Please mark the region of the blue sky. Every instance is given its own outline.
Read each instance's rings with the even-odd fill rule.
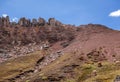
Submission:
[[[6,14],[10,16],[10,18],[14,20],[21,17],[31,18],[29,19],[41,17],[46,19],[46,20],[51,17],[53,17],[58,20],[65,24],[70,24],[78,26],[78,25],[92,23],[102,24],[114,29],[120,30],[120,0],[0,0],[0,14],[1,16]]]

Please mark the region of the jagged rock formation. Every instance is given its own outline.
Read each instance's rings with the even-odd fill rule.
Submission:
[[[24,54],[30,53],[34,51],[38,50],[41,48],[35,49],[37,47],[33,45],[35,48],[33,48],[29,46],[30,44],[41,45],[42,42],[48,41],[50,43],[55,43],[59,41],[69,40],[74,38],[74,34],[75,30],[76,29],[72,30],[68,28],[65,28],[65,26],[63,26],[63,24],[53,18],[50,18],[47,23],[45,20],[46,19],[41,18],[35,19],[35,18],[31,20],[24,17],[20,18],[18,22],[10,22],[9,17],[10,16],[5,17],[0,17],[0,49],[6,50],[10,50],[8,53],[8,51],[4,53],[2,52],[0,52],[1,56],[0,57],[4,59],[1,59],[1,62],[9,58],[13,57],[13,55],[11,56],[11,54],[15,54],[14,55],[19,56],[26,55]],[[17,49],[14,48],[17,47]],[[23,46],[25,47],[20,47]]]
[[[47,23],[46,22],[43,18],[39,18],[38,21],[39,26],[43,26]]]
[[[0,26],[3,26],[8,27],[10,24],[9,16],[5,17],[0,17]]]
[[[31,24],[30,20],[25,18],[25,17],[21,18],[20,19],[18,22],[19,25],[22,26],[26,27],[31,26]]]
[[[9,17],[7,15],[6,19],[5,17],[0,18],[0,27],[1,25],[0,32],[1,30],[0,34],[1,40],[0,39],[0,44],[4,44],[5,42],[5,44],[18,45],[23,45],[31,43],[36,42],[38,43],[47,39],[47,40],[51,42],[55,42],[61,40],[69,38],[66,36],[65,35],[69,32],[67,31],[69,28],[68,29],[64,28],[64,26],[58,21],[53,18],[50,18],[48,22],[48,23],[42,18],[36,19],[32,19],[32,21],[29,19],[24,18],[26,17],[20,18],[21,19],[17,22],[19,23],[11,22],[9,21]],[[72,31],[71,34],[72,35],[73,35]],[[10,27],[8,28],[7,28],[5,27]],[[63,33],[63,34],[61,33],[62,31]],[[25,28],[28,27],[30,28]],[[10,24],[11,26],[9,26]],[[11,27],[13,28],[9,28]]]
[[[48,24],[52,26],[55,26],[56,20],[54,18],[50,18],[48,21]]]
[[[28,19],[24,17],[21,18],[17,21],[19,22],[10,22],[10,20],[9,16],[5,16],[7,17],[0,17],[0,26],[8,27],[9,25],[14,26],[12,25],[17,25],[25,27],[30,27],[43,26],[47,25],[54,26],[59,26],[63,24],[57,20],[56,20],[53,18],[48,19],[48,22],[46,22],[44,18],[39,17],[38,19],[33,18],[32,20]]]
[[[61,24],[62,23],[58,21],[53,18],[51,18],[48,20],[48,24],[51,26],[60,26]]]
[[[37,19],[32,19],[32,25],[33,27],[37,26]]]
[[[92,77],[96,77],[100,74],[106,74],[101,71],[107,69],[108,71],[113,70],[118,70],[120,66],[120,54],[119,56],[120,50],[120,38],[117,38],[120,36],[120,32],[108,28],[108,27],[98,24],[94,24],[82,25],[77,27],[73,25],[65,25],[51,17],[48,21],[48,22],[42,18],[35,19],[29,20],[24,17],[19,19],[18,23],[13,22],[9,22],[9,17],[5,17],[7,18],[0,18],[0,62],[4,63],[2,65],[6,64],[5,68],[7,68],[6,66],[12,65],[13,64],[6,61],[6,60],[13,58],[15,58],[18,62],[24,61],[21,59],[28,60],[27,62],[23,62],[24,67],[23,68],[25,69],[13,69],[10,67],[11,69],[7,70],[8,72],[4,70],[6,73],[0,74],[2,78],[2,81],[11,82],[23,82],[27,81],[36,82],[54,82],[67,81],[67,79],[76,79],[75,82],[83,82]],[[104,60],[106,62],[111,62],[116,64],[113,66],[107,67],[109,66],[104,64]],[[27,59],[26,58],[26,54],[29,58],[30,56],[31,61]],[[30,66],[30,69],[27,69],[26,64]],[[13,73],[20,72],[17,74],[9,74],[9,73]],[[36,54],[36,58],[35,55],[36,51],[40,52]],[[28,62],[33,63],[31,66]],[[4,69],[0,69],[1,73]],[[85,63],[87,65],[81,65]],[[95,81],[100,80],[96,78],[98,80],[93,80]],[[7,63],[3,62],[4,61],[8,62]],[[4,74],[8,74],[10,75],[4,75]],[[41,56],[40,58],[37,56]],[[101,82],[103,82],[102,79]],[[22,56],[24,57],[19,57]],[[32,60],[34,59],[35,61]],[[108,73],[111,74],[113,73]]]

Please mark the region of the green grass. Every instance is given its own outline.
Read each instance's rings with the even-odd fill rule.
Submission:
[[[82,73],[78,73],[78,82],[97,82],[95,81],[100,82],[113,82],[113,81],[116,76],[116,75],[120,75],[120,66],[118,65],[112,64],[108,62],[102,62],[103,66],[101,67],[97,67],[97,64],[86,64],[82,65],[79,69],[76,70],[77,73],[78,71]],[[91,74],[93,70],[96,70],[97,72],[97,76],[91,76]]]
[[[68,79],[70,78],[65,78],[67,79],[61,82],[113,82],[114,78],[115,80],[116,75],[120,75],[120,65],[116,65],[113,63],[111,63],[103,61],[102,64],[103,66],[102,67],[98,67],[97,63],[91,64],[93,63],[87,64],[86,63],[74,69],[74,73],[77,74],[75,76],[77,77],[72,78]],[[96,70],[97,72],[97,76],[93,76],[92,74],[93,70]]]
[[[74,76],[70,77],[66,77],[60,81],[63,82],[97,82],[95,81],[102,82],[113,82],[113,81],[116,76],[116,75],[120,75],[120,65],[117,64],[117,65],[113,63],[103,61],[102,64],[103,65],[102,67],[98,67],[98,64],[96,63],[91,62],[93,61],[89,61],[89,63],[83,63],[79,61],[77,61],[77,58],[75,62],[75,57],[74,56],[74,60],[71,54],[66,53],[66,54],[62,56],[53,62],[46,66],[42,69],[41,70],[41,71],[35,74],[30,77],[26,78],[26,80],[24,81],[30,80],[27,82],[32,81],[35,79],[40,78],[44,80],[47,80],[47,78],[49,75],[56,74],[56,76],[58,75],[62,75],[63,73],[62,69],[65,65],[66,66],[74,64],[79,64],[79,66],[74,69],[73,68]],[[27,56],[21,57],[14,59],[12,59],[0,65],[0,81],[2,81],[6,79],[11,78],[19,74],[21,69],[23,71],[24,71],[28,70],[33,69],[34,66],[37,60],[41,58],[42,56],[40,51],[33,53],[32,54]],[[92,74],[93,70],[96,70],[97,72],[97,76],[93,76]]]
[[[92,71],[96,69],[96,66],[92,64],[84,64],[78,69],[76,69],[76,72],[78,72],[79,70],[80,74],[78,76],[78,81],[83,82],[84,80],[89,78]]]
[[[33,69],[34,66],[37,60],[43,56],[39,54],[42,52],[38,51],[37,52],[29,54],[29,55],[23,57],[15,58],[17,59],[12,59],[1,64],[0,65],[0,81],[2,81],[6,79],[8,79],[14,77],[19,74],[21,73],[19,72],[23,72],[28,70]]]
[[[67,79],[67,80],[63,82],[76,82],[76,80],[74,79]]]

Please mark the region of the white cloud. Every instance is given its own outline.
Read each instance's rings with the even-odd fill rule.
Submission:
[[[2,14],[2,17],[7,17],[9,15],[5,14]]]
[[[15,16],[12,20],[12,22],[17,22],[18,20],[17,16],[16,18]]]
[[[120,8],[119,10],[111,12],[109,15],[109,16],[114,17],[120,17]]]

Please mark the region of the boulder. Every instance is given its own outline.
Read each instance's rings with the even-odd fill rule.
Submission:
[[[93,70],[92,72],[92,76],[97,76],[97,70]]]
[[[114,82],[120,82],[120,75],[117,75],[115,79],[114,78]]]
[[[101,62],[98,62],[98,67],[102,67],[103,66]]]

